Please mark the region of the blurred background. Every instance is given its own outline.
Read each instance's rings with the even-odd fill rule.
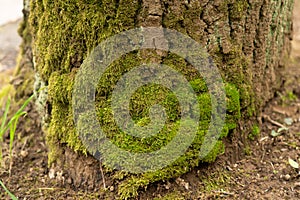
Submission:
[[[0,0],[0,58],[0,88],[3,87],[4,82],[8,79],[11,74],[13,69],[16,64],[16,58],[18,54],[18,50],[21,40],[17,32],[18,27],[22,17],[23,0]],[[2,73],[5,72],[5,75]]]
[[[22,17],[22,14],[23,0],[0,0],[0,6],[1,4],[0,11],[0,25],[2,25],[10,21],[14,21]]]

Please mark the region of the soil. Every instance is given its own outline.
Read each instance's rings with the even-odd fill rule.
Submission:
[[[151,185],[146,191],[140,191],[140,199],[150,199],[166,197],[166,199],[186,199],[300,199],[300,172],[291,160],[300,163],[300,42],[300,1],[296,1],[294,16],[294,35],[292,57],[289,65],[286,69],[284,77],[285,83],[283,87],[267,105],[259,118],[261,122],[261,133],[255,137],[245,150],[247,156],[236,162],[231,162],[226,155],[221,156],[213,165],[202,165],[191,172],[177,179]],[[74,188],[66,176],[62,173],[49,170],[47,166],[47,149],[39,123],[38,113],[30,112],[28,116],[20,121],[15,142],[13,148],[11,170],[8,149],[9,138],[7,134],[3,148],[3,160],[5,164],[0,170],[0,179],[7,187],[13,193],[20,199],[89,199],[96,198],[101,199],[101,187],[98,192],[79,191]],[[0,75],[11,74],[11,66],[15,65],[16,53],[12,53],[6,49],[11,61],[0,61]],[[0,199],[9,199],[4,190],[0,187]],[[31,104],[26,111],[34,110]],[[15,30],[17,26],[11,26],[10,30]],[[0,35],[4,31],[1,26]],[[109,190],[116,190],[110,186]]]

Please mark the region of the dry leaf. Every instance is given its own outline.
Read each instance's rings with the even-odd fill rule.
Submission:
[[[299,167],[299,164],[297,162],[290,158],[288,158],[288,161],[291,166],[296,169],[300,168]]]

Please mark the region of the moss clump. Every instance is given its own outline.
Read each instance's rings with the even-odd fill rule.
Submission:
[[[226,188],[231,181],[230,175],[225,171],[218,171],[216,172],[211,174],[206,177],[202,177],[201,175],[200,180],[204,185],[203,192],[211,192],[215,190],[219,190],[222,188]]]
[[[179,192],[175,191],[175,192],[168,193],[168,194],[160,198],[154,198],[154,200],[185,200],[184,196]]]
[[[260,129],[258,125],[253,125],[251,133],[249,133],[248,137],[250,140],[254,140],[260,133]]]
[[[67,5],[64,0],[54,1],[31,1],[30,8],[29,25],[24,24],[20,30],[27,37],[27,31],[31,32],[28,36],[34,36],[35,40],[33,45],[33,49],[36,63],[35,67],[43,82],[49,84],[49,98],[47,102],[50,107],[50,121],[49,128],[47,132],[47,142],[50,148],[49,159],[49,164],[59,157],[59,144],[66,144],[74,150],[86,153],[86,149],[81,143],[75,131],[72,115],[71,98],[74,79],[75,69],[79,67],[84,59],[91,50],[104,39],[120,31],[126,30],[134,27],[134,21],[136,13],[140,5],[138,1],[125,0],[120,2],[109,0],[101,2],[100,1],[70,0]],[[24,39],[30,41],[32,37],[24,38]]]
[[[231,4],[229,4],[231,21],[232,20],[236,20],[242,18],[246,16],[245,14],[247,10],[248,5],[248,1],[246,0],[236,0]]]
[[[246,156],[247,154],[249,157],[252,153],[251,147],[248,145],[244,148],[244,152]]]
[[[228,135],[229,131],[235,128],[234,124],[234,120],[238,120],[240,116],[239,107],[240,109],[239,94],[236,88],[232,85],[226,84],[227,103],[229,110],[227,117],[226,122],[219,139],[215,144],[207,143],[208,146],[202,146],[203,140],[210,122],[211,105],[210,101],[210,97],[208,93],[203,93],[198,95],[201,116],[201,120],[198,133],[194,141],[191,146],[184,155],[178,158],[173,164],[162,169],[154,172],[149,172],[139,175],[133,175],[122,183],[119,191],[122,198],[128,198],[133,196],[138,193],[138,189],[145,187],[150,183],[162,180],[166,180],[172,178],[177,177],[189,171],[194,167],[198,166],[200,162],[211,162],[215,161],[216,157],[224,152],[224,144],[221,139]],[[139,143],[136,143],[136,145],[140,145],[144,142],[151,145],[145,148],[152,150],[156,143],[153,143],[154,140],[149,142],[145,142],[150,139],[147,139]],[[127,140],[121,137],[122,138],[114,138],[115,144],[122,146],[122,143]],[[164,134],[163,137],[157,138],[161,141],[167,141],[171,140],[170,135]],[[201,146],[203,153],[207,149],[211,150],[207,155],[203,156],[200,154],[200,150]],[[125,145],[124,148],[131,146],[132,149],[134,146],[130,145]],[[169,128],[168,131],[172,131]],[[140,146],[136,146],[137,149]],[[208,145],[213,145],[212,147]]]
[[[241,99],[240,98],[240,94],[236,87],[237,86],[235,86],[231,84],[227,84],[225,87],[227,98],[231,99],[228,101],[226,106],[228,115],[227,116],[227,123],[228,129],[232,129],[236,128],[236,123],[239,119],[241,116],[241,107],[240,103]],[[236,107],[237,106],[239,107]]]

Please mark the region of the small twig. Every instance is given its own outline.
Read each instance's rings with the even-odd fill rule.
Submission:
[[[273,111],[280,114],[285,115],[287,115],[286,111],[283,111],[276,108],[273,108]]]
[[[11,177],[11,173],[13,164],[13,158],[10,159],[9,172],[9,177]]]
[[[237,184],[242,187],[244,187],[246,186],[236,181]]]
[[[273,171],[276,171],[274,166],[272,162],[270,160],[269,162],[271,165],[273,169]]]
[[[221,194],[233,196],[235,194],[232,192],[230,192],[222,190],[215,190],[217,191],[213,191]]]
[[[100,160],[100,169],[103,182],[103,186],[105,190],[106,188],[106,184],[104,175],[102,165],[101,158]]]
[[[262,163],[264,159],[266,151],[264,147],[263,150],[263,154],[260,162]]]
[[[56,190],[56,188],[38,188],[39,191],[44,190]]]
[[[21,151],[23,151],[27,143],[28,139],[26,136],[25,141],[21,148]]]
[[[265,115],[263,115],[264,120],[265,119],[274,125],[275,125],[282,128],[286,128],[287,127],[282,124],[276,121],[272,120],[269,116]]]

